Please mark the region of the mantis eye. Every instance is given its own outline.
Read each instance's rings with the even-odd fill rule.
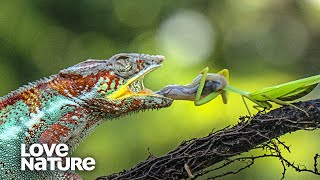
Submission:
[[[119,56],[121,57],[118,57],[114,63],[114,69],[117,74],[117,75],[121,76],[125,78],[127,78],[133,74],[132,65],[130,60],[129,57],[123,56]]]

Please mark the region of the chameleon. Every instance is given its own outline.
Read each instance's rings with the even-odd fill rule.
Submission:
[[[72,153],[77,146],[97,127],[103,122],[127,115],[136,112],[143,111],[149,109],[157,109],[169,107],[174,100],[195,100],[200,87],[202,92],[201,97],[207,96],[214,92],[219,92],[225,86],[221,81],[217,79],[215,74],[211,74],[206,79],[204,85],[200,86],[203,81],[202,75],[197,76],[191,83],[183,86],[179,85],[169,85],[156,92],[144,87],[143,79],[145,75],[160,67],[165,58],[163,55],[154,55],[130,53],[121,53],[115,55],[108,59],[104,60],[90,59],[77,64],[68,68],[62,70],[57,74],[38,80],[13,91],[0,99],[0,175],[1,179],[80,179],[82,178],[73,171],[40,171],[20,170],[21,160],[21,144],[25,144],[27,148],[36,143],[51,145],[62,143],[68,145],[69,150],[68,154]]]
[[[50,145],[61,143],[68,145],[70,153],[98,126],[105,121],[124,116],[136,112],[149,109],[158,109],[168,107],[172,104],[174,98],[180,95],[184,95],[187,99],[194,98],[196,88],[190,87],[189,94],[182,91],[177,91],[177,86],[171,87],[178,93],[170,97],[170,93],[164,94],[154,92],[149,89],[144,87],[143,80],[145,75],[160,67],[165,58],[163,55],[154,55],[130,53],[121,53],[115,55],[108,59],[104,60],[89,59],[68,68],[62,70],[58,73],[28,84],[8,94],[0,99],[0,175],[1,179],[80,179],[82,178],[73,171],[40,171],[20,170],[20,147],[22,143],[29,147],[35,143],[46,144]]]

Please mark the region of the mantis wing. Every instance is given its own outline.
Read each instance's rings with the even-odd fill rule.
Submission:
[[[308,94],[317,87],[318,83],[305,87],[299,88],[297,90],[287,94],[283,96],[278,98],[279,99],[285,101],[292,101],[296,99],[298,99]]]
[[[270,100],[266,97],[270,97],[276,99],[287,101],[291,101],[302,97],[306,95],[312,91],[317,85],[320,81],[320,74],[315,76],[293,81],[275,86],[264,88],[249,94],[250,97],[258,101],[266,101]]]

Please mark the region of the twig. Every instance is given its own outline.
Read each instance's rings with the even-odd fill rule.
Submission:
[[[290,152],[289,147],[282,142],[277,138],[285,134],[300,130],[314,130],[320,127],[320,99],[317,99],[293,104],[298,107],[307,111],[309,116],[303,112],[291,106],[285,106],[271,111],[267,113],[255,115],[249,122],[246,117],[240,118],[240,122],[236,125],[232,127],[228,127],[211,133],[208,136],[185,141],[179,146],[165,155],[158,157],[149,158],[129,170],[96,178],[105,180],[118,179],[188,179],[191,175],[196,178],[201,176],[210,172],[217,172],[223,168],[237,162],[246,163],[237,170],[233,170],[225,172],[219,175],[214,175],[209,179],[213,179],[237,173],[252,166],[256,159],[272,157],[278,158],[282,164],[283,168],[282,178],[284,178],[288,166],[300,172],[304,171],[320,175],[317,168],[319,155],[317,153],[314,157],[314,166],[310,169],[289,161],[283,156],[278,145],[283,146],[286,150]],[[267,150],[267,154],[259,155],[255,156],[239,157],[242,153],[249,151],[253,149],[263,149]],[[187,172],[184,164],[188,165]],[[192,169],[192,174],[188,170]]]

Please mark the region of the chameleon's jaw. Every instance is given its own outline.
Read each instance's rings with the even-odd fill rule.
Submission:
[[[107,98],[112,99],[121,99],[130,97],[135,96],[155,96],[165,98],[164,96],[154,93],[153,91],[149,89],[144,87],[144,82],[143,84],[144,76],[147,74],[160,67],[161,65],[162,64],[157,64],[149,67],[147,70],[143,71],[132,78],[124,85],[118,90],[107,97]]]

